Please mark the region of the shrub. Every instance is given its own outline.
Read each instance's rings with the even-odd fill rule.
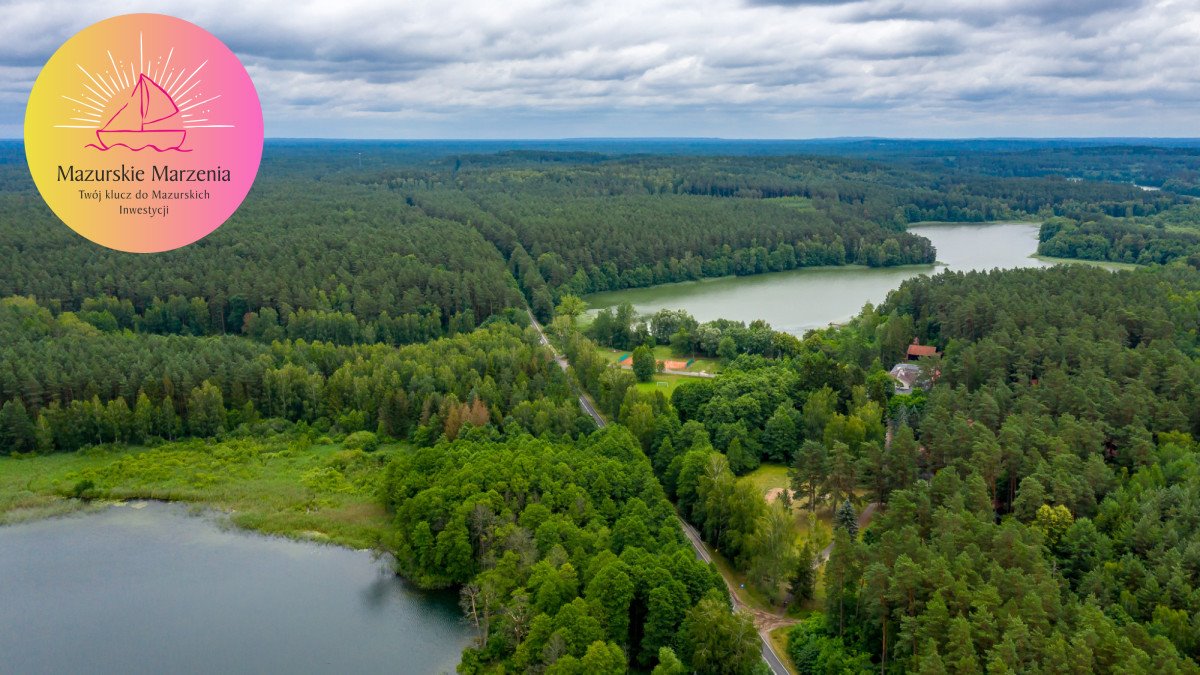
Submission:
[[[378,449],[380,442],[377,436],[374,432],[366,431],[357,431],[347,436],[343,443],[343,447],[347,449],[355,449],[362,450],[366,452],[372,452]]]
[[[71,496],[77,499],[90,500],[95,494],[95,482],[90,479],[84,479],[77,482],[70,491]]]

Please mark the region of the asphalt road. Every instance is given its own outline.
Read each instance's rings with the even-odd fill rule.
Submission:
[[[789,671],[774,650],[765,631],[761,631],[760,636],[762,657],[775,675],[788,675]],[[676,515],[685,534],[695,551],[698,558],[707,563],[712,563],[711,555],[696,529]],[[729,579],[722,577],[728,587],[735,611],[741,611],[753,614],[754,612],[744,605],[739,598]]]
[[[543,345],[550,349],[555,360],[562,370],[566,371],[569,367],[569,363],[565,357],[559,353],[549,341],[544,332],[542,327],[533,315],[531,311],[527,310],[528,314],[533,326],[538,332],[540,341]],[[603,428],[607,425],[604,419],[595,408],[585,393],[577,389],[577,397],[581,407],[589,416],[591,416],[599,428]]]
[[[712,558],[698,531],[677,515],[677,519],[694,550],[698,558],[707,563],[712,563]],[[773,648],[767,636],[760,632],[761,649],[763,658],[775,675],[789,675],[789,672]],[[547,338],[541,326],[531,312],[527,310],[532,324],[538,333],[541,343],[550,349],[556,361],[564,371],[570,366],[567,359],[556,351]],[[584,393],[580,391],[577,396],[582,409],[593,418],[599,428],[605,428],[606,422],[598,412]],[[724,579],[729,589],[736,611],[747,611],[736,594],[729,580]]]

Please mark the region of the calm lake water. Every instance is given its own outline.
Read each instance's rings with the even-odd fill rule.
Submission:
[[[909,231],[929,238],[936,247],[938,264],[885,268],[844,267],[805,269],[745,277],[727,277],[594,294],[585,297],[591,309],[613,307],[628,300],[639,314],[653,313],[663,308],[685,309],[702,322],[722,318],[748,322],[764,318],[776,329],[799,334],[807,330],[846,320],[857,314],[866,302],[878,304],[904,280],[922,274],[934,274],[945,269],[958,270],[1051,266],[1055,263],[1030,257],[1037,249],[1039,225],[1028,223],[996,223],[961,225],[941,224],[913,227]]]
[[[221,529],[212,517],[192,517],[179,505],[148,504],[145,508],[115,507],[98,513],[0,527],[0,672],[26,675],[41,673],[453,673],[470,635],[460,620],[454,595],[420,593],[408,586],[369,553]]]

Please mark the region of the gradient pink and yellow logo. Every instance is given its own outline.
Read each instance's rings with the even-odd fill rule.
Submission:
[[[251,79],[235,55],[211,33],[181,19],[157,14],[130,14],[99,22],[74,35],[52,56],[35,83],[27,109],[24,138],[27,158],[34,182],[52,210],[73,230],[97,244],[128,252],[158,252],[178,248],[199,240],[224,223],[243,201],[257,174],[263,146],[263,113]]]

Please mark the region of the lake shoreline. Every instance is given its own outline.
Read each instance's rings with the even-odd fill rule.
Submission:
[[[756,279],[765,278],[777,275],[787,275],[810,271],[873,270],[889,270],[930,269],[945,265],[939,261],[931,263],[912,263],[900,265],[871,267],[867,265],[858,264],[834,265],[823,265],[803,267],[798,267],[788,270],[772,271],[748,275],[739,275],[735,274],[662,283],[658,284],[603,291],[586,294],[584,299],[603,295],[653,289],[661,289],[718,282],[739,279]]]
[[[1045,262],[1056,264],[1079,264],[1098,267],[1107,268],[1113,271],[1122,270],[1133,270],[1142,268],[1146,266],[1134,263],[1130,263],[1074,258],[1065,258],[1050,256],[1035,253],[1030,255],[1030,258]]]
[[[591,294],[583,298],[590,306],[589,317],[599,310],[630,302],[638,316],[646,316],[663,309],[682,309],[702,323],[720,318],[748,323],[762,319],[778,330],[802,336],[805,332],[845,321],[857,314],[867,303],[878,305],[906,280],[923,275],[931,276],[948,271],[978,271],[1026,267],[1050,267],[1067,261],[1036,257],[1041,221],[1007,221],[979,223],[927,222],[910,224],[908,231],[929,238],[937,250],[934,264],[873,268],[860,265],[822,266],[745,276],[729,276]]]
[[[221,528],[267,538],[280,539],[294,542],[333,546],[350,551],[371,553],[392,556],[392,552],[382,548],[366,548],[355,546],[352,542],[336,539],[323,532],[314,530],[277,530],[261,529],[250,524],[243,525],[236,520],[239,511],[212,501],[143,496],[117,499],[106,498],[88,499],[61,497],[34,507],[15,508],[0,512],[0,529],[43,521],[86,516],[99,513],[115,508],[126,508],[139,509],[149,505],[186,507],[190,516],[209,519]],[[397,568],[397,576],[403,578]]]
[[[302,450],[269,453],[262,444],[246,448],[234,440],[213,444],[181,441],[155,447],[131,446],[103,446],[82,452],[0,458],[0,527],[64,516],[121,502],[142,501],[177,503],[221,513],[234,527],[264,535],[333,544],[351,550],[387,550],[385,543],[392,519],[377,498],[374,484],[369,481],[358,486],[341,482],[326,486],[308,477],[328,470],[344,452],[339,444],[314,445]],[[206,472],[197,472],[189,465],[199,461],[211,461],[220,453],[226,478],[211,482]],[[402,447],[392,447],[361,459],[363,476],[380,467]],[[89,479],[95,484],[87,499],[78,499],[74,491]]]
[[[44,521],[97,514],[113,508],[127,508],[139,502],[166,506],[175,505],[194,510],[197,517],[211,518],[224,528],[258,536],[297,542],[332,546],[350,551],[380,553],[390,556],[394,553],[383,547],[364,547],[359,540],[339,537],[319,530],[280,528],[239,520],[241,514],[252,519],[253,515],[214,501],[171,498],[136,494],[121,498],[101,498],[89,500],[70,497],[58,497],[37,506],[16,508],[0,512],[0,529]],[[396,575],[409,581],[396,567]],[[377,533],[382,538],[384,532],[381,528]]]
[[[921,221],[910,223],[906,225],[906,231],[919,228],[951,227],[974,226],[1023,225],[1041,225],[1043,221],[1036,219],[1028,220],[1010,220],[988,221]]]
[[[54,664],[47,672],[130,672],[149,667],[145,672],[387,672],[398,664],[415,663],[419,672],[453,671],[473,636],[461,622],[453,593],[426,590],[398,575],[388,556],[316,540],[291,538],[240,527],[225,517],[225,511],[190,502],[92,500],[85,509],[0,527],[0,572],[15,583],[0,589],[0,623],[21,618],[51,629],[28,635],[0,635],[0,649],[16,672],[26,672],[32,664]]]

